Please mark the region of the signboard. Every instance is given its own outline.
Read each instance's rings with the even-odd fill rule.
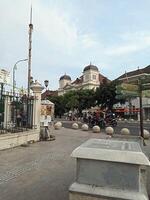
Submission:
[[[48,116],[46,115],[51,115],[52,106],[50,105],[41,105],[41,115]]]
[[[150,90],[150,83],[148,84],[143,84],[142,86],[142,90]]]
[[[9,84],[10,84],[10,72],[7,71],[3,69],[0,69],[0,83]]]
[[[142,91],[142,97],[145,97],[150,98],[150,89],[148,90],[146,90]]]
[[[115,98],[119,100],[121,100],[126,98],[126,96],[121,94],[117,94]]]
[[[137,85],[135,85],[127,83],[123,83],[121,84],[116,86],[116,92],[117,94],[121,94],[126,96],[130,95],[128,96],[139,96],[139,91],[138,93],[139,89],[139,86]]]
[[[134,91],[138,91],[139,89],[138,85],[135,85],[127,83],[122,83],[120,86],[121,89],[123,90]]]
[[[131,91],[127,90],[123,90],[122,89],[121,94],[128,96],[137,97],[139,96],[139,92],[137,91]]]
[[[145,75],[146,76],[142,79],[141,80],[142,85],[143,84],[150,83],[150,75]]]

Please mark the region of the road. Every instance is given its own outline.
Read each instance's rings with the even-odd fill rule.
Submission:
[[[99,134],[95,134],[90,132],[84,132],[80,130],[74,130],[62,128],[62,129],[58,131],[54,130],[53,134],[56,136],[56,140],[52,141],[39,142],[32,144],[28,147],[19,147],[3,151],[0,151],[0,200],[68,200],[68,189],[70,185],[74,182],[76,171],[76,164],[75,159],[71,158],[70,156],[73,150],[85,141],[92,137],[96,137],[99,138]]]
[[[131,134],[134,135],[139,135],[140,131],[140,126],[139,122],[119,122],[118,120],[118,125],[114,128],[115,134],[120,134],[121,129],[123,128],[127,128],[129,129]],[[63,121],[63,126],[66,128],[71,128],[71,127],[74,122],[75,121]],[[150,132],[150,122],[148,123],[144,123],[144,129],[149,130]],[[76,122],[79,124],[79,128],[81,128],[82,124],[81,122]]]
[[[134,135],[139,135],[140,131],[140,125],[138,121],[138,123],[136,122],[118,122],[118,123],[117,127],[113,128],[115,129],[115,133],[119,134],[122,128],[128,128],[129,129],[131,134]],[[145,129],[150,131],[150,123],[144,123],[144,127],[143,125],[144,129]]]
[[[64,200],[68,200],[68,189],[71,183],[73,183],[75,179],[76,169],[76,163],[74,159],[70,157],[70,155],[74,149],[84,142],[90,138],[108,138],[108,136],[102,132],[100,134],[89,131],[75,130],[67,128],[63,128],[60,130],[53,130],[52,133],[56,136],[56,140],[52,141],[39,142],[32,144],[28,147],[19,147],[3,151],[0,151],[0,200]],[[150,145],[148,145],[146,150],[149,154],[150,150]]]

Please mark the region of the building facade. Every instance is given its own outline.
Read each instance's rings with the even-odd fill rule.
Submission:
[[[99,73],[99,71],[98,67],[91,64],[87,66],[83,69],[83,75],[78,78],[75,79],[77,80],[72,81],[70,76],[65,74],[66,75],[61,76],[59,80],[59,84],[58,95],[62,95],[69,91],[73,90],[84,89],[95,89],[100,86],[100,84],[104,83],[105,82],[111,82],[106,77]]]
[[[125,73],[116,79],[122,82],[131,83],[138,82],[140,79],[145,80],[148,78],[149,82],[148,84],[150,84],[150,65],[146,67],[141,69],[137,68],[139,69],[129,72]],[[139,111],[140,107],[139,102],[139,97],[136,98],[133,98],[126,102],[124,106],[124,109],[128,110],[128,113],[130,109],[131,110],[133,115],[136,114],[138,115],[138,120],[139,118]],[[143,94],[142,102],[143,108],[143,115],[145,120],[150,119],[150,97],[144,97],[144,91]],[[117,103],[116,108],[123,107],[122,105],[118,104]],[[146,92],[150,94],[150,90],[146,90],[148,91]],[[137,111],[137,113],[134,113],[134,111]]]

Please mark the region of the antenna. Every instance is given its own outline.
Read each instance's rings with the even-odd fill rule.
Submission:
[[[31,4],[30,15],[30,24],[32,24],[32,6]]]

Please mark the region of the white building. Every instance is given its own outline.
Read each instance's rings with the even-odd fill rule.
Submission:
[[[59,80],[59,84],[58,95],[62,95],[67,92],[72,90],[85,89],[95,89],[100,86],[100,84],[105,82],[109,82],[109,80],[105,77],[99,73],[98,67],[91,64],[87,66],[83,69],[83,75],[78,78],[74,81],[72,81],[70,76],[65,74],[66,75],[61,76]]]

